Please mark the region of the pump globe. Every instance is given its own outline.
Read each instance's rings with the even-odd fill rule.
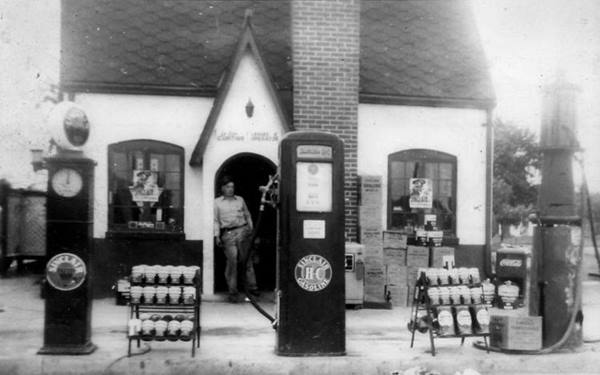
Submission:
[[[86,113],[83,108],[74,102],[64,101],[56,105],[48,115],[48,124],[52,138],[59,148],[66,150],[79,151],[82,146],[87,142],[90,132],[90,125]]]

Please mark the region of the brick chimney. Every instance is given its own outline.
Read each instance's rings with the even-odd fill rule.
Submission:
[[[292,22],[293,98],[294,109],[293,114],[294,127],[299,130],[323,131],[333,133],[341,137],[345,144],[345,231],[347,241],[356,241],[358,220],[357,161],[357,120],[359,89],[359,52],[360,0],[292,0],[291,14]]]

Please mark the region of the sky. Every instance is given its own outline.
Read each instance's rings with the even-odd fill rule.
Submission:
[[[495,117],[539,133],[541,122],[541,100],[543,86],[555,79],[558,69],[563,70],[568,80],[579,88],[577,104],[577,124],[580,143],[584,150],[582,155],[590,191],[600,193],[600,1],[594,0],[470,0],[476,18],[480,35],[486,54],[497,98],[497,106],[494,112]],[[581,174],[575,168],[576,180],[580,182]]]
[[[569,80],[581,89],[577,101],[579,138],[584,151],[585,169],[591,191],[600,193],[600,0],[467,0],[473,8],[497,96],[497,105],[493,116],[518,126],[526,127],[537,133],[541,122],[540,116],[542,88],[553,78],[558,69],[562,69]],[[45,115],[52,104],[41,102],[49,86],[59,82],[59,31],[60,13],[58,0],[0,0],[0,103],[0,178],[7,178],[15,187],[24,187],[32,183],[43,183],[39,174],[33,173],[29,164],[29,148],[47,148],[48,133],[43,125]]]

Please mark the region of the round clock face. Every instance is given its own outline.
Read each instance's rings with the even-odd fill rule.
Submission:
[[[73,197],[77,195],[81,190],[83,185],[83,181],[81,176],[79,172],[73,169],[69,168],[64,168],[57,171],[53,176],[51,182],[53,190],[59,195],[65,197]]]

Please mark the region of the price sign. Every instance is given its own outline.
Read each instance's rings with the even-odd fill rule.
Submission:
[[[332,163],[303,162],[296,162],[297,182],[296,207],[297,211],[306,212],[331,212],[332,208]]]

